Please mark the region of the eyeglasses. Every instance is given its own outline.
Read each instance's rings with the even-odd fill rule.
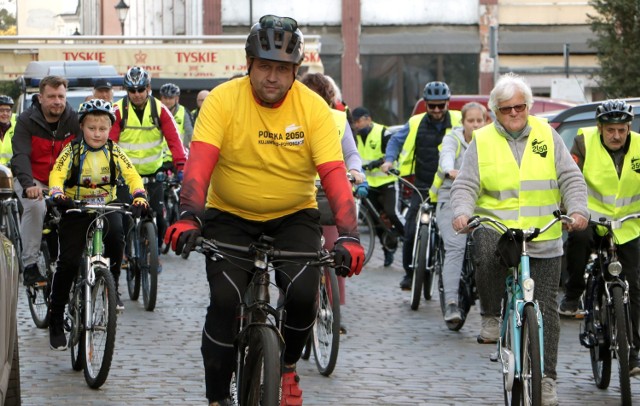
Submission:
[[[146,87],[142,87],[144,88],[127,88],[127,92],[132,93],[142,93],[146,91],[147,90]]]
[[[298,24],[296,20],[292,18],[288,17],[281,17],[273,15],[266,15],[260,18],[259,22],[262,28],[281,28],[286,31],[295,32],[298,28]]]
[[[12,110],[10,109],[0,109],[0,114],[8,114],[12,112]]]
[[[427,103],[428,108],[432,110],[437,110],[435,109],[444,110],[446,106],[446,103],[436,104],[431,103]]]
[[[505,115],[510,113],[512,109],[519,113],[523,111],[524,111],[527,106],[526,104],[517,104],[519,105],[509,106],[500,107],[497,109],[501,112],[500,113]]]

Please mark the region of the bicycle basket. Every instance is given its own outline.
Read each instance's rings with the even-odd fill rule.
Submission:
[[[501,264],[509,268],[518,266],[520,262],[520,253],[523,236],[521,230],[508,230],[507,232],[503,233],[498,242],[496,248],[495,253],[499,258]]]

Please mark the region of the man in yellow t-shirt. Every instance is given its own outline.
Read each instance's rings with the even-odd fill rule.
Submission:
[[[334,247],[337,270],[347,277],[361,272],[365,254],[359,240],[355,206],[343,159],[337,127],[327,103],[317,94],[294,78],[304,57],[303,36],[292,17],[263,16],[252,28],[245,45],[248,75],[222,84],[213,89],[202,105],[192,141],[181,193],[181,219],[168,229],[165,238],[177,254],[192,251],[197,236],[240,245],[247,245],[265,234],[273,238],[276,249],[292,251],[312,251],[321,249],[321,230],[315,195],[315,176],[319,175],[334,215],[339,235]],[[206,268],[211,300],[203,330],[202,351],[205,367],[206,394],[210,405],[228,405],[230,380],[234,365],[234,325],[237,309],[248,283],[248,270],[226,261],[207,261]],[[289,266],[276,274],[277,284],[286,291],[285,309],[287,314],[283,335],[285,347],[283,356],[282,405],[301,404],[302,396],[295,367],[316,318],[318,288],[320,273],[311,268]]]

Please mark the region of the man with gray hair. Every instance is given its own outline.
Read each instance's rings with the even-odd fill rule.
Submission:
[[[495,122],[474,132],[474,138],[466,151],[460,171],[451,189],[454,229],[459,232],[467,225],[469,218],[475,214],[492,217],[511,227],[520,228],[539,227],[547,223],[562,203],[575,222],[566,226],[570,231],[584,229],[587,225],[587,190],[583,176],[557,132],[545,121],[528,114],[534,100],[529,85],[519,76],[509,73],[499,79],[490,95],[489,106],[496,116]],[[558,405],[556,386],[556,369],[559,334],[559,317],[556,311],[556,297],[560,279],[562,250],[562,234],[560,222],[529,244],[531,276],[536,282],[534,297],[541,307],[544,329],[544,376],[542,382],[542,405]],[[499,337],[499,319],[506,269],[494,254],[500,234],[494,228],[486,227],[473,232],[477,256],[476,281],[482,312],[482,325],[478,343],[496,342]],[[511,192],[510,198],[500,198],[506,192]],[[535,187],[544,183],[546,187]]]

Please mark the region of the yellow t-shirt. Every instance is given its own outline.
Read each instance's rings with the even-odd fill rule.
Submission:
[[[334,118],[326,102],[315,93],[296,80],[281,105],[276,108],[262,107],[254,100],[248,76],[223,83],[215,88],[201,108],[192,141],[204,142],[218,147],[220,151],[218,162],[213,173],[208,191],[206,207],[219,209],[249,220],[264,221],[281,217],[306,208],[317,208],[314,181],[318,165],[328,162],[342,161],[342,151]]]

